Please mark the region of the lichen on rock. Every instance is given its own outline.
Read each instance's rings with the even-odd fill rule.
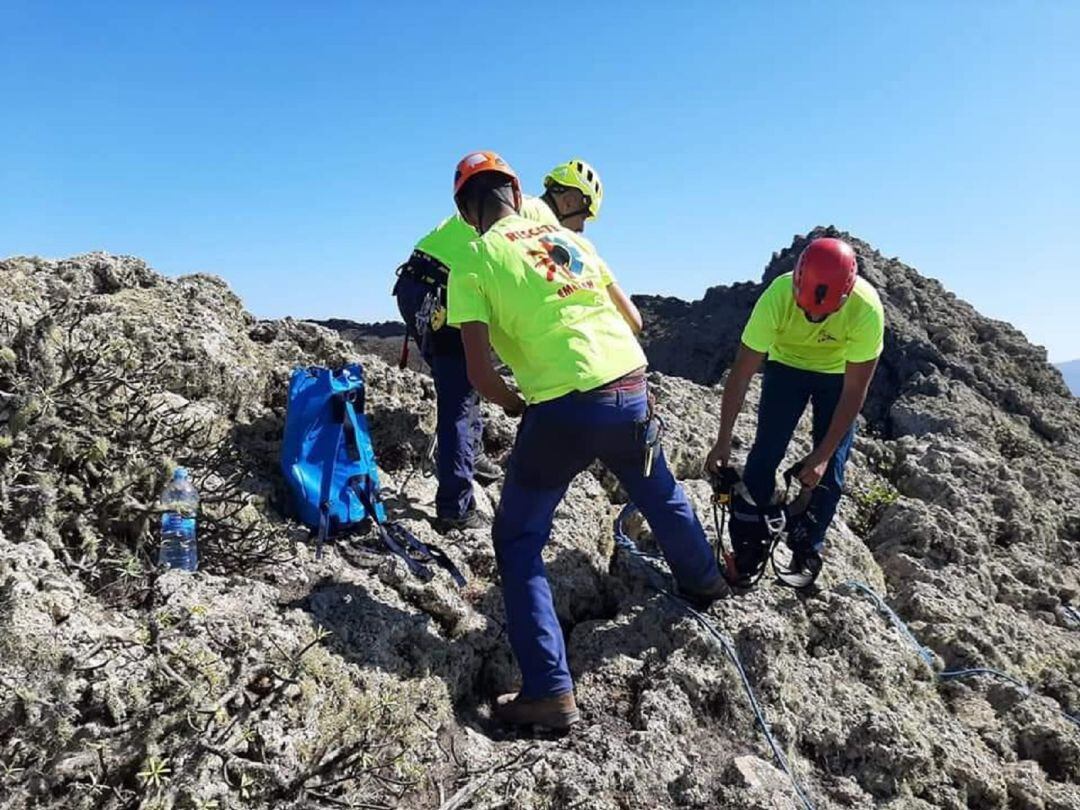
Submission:
[[[436,401],[430,378],[365,353],[333,330],[300,320],[258,321],[219,278],[164,278],[137,258],[94,254],[58,261],[21,257],[0,262],[0,791],[6,807],[120,807],[799,808],[794,786],[771,756],[732,664],[702,628],[649,588],[640,568],[612,545],[611,523],[626,494],[599,466],[579,475],[559,509],[545,555],[585,722],[565,739],[519,736],[492,722],[487,700],[515,686],[491,541],[483,531],[436,538],[428,523],[434,484],[422,471]],[[883,292],[892,331],[850,468],[851,491],[829,536],[826,568],[815,592],[801,596],[769,582],[708,612],[734,645],[783,751],[816,808],[1080,807],[1080,731],[1061,714],[1080,712],[1080,630],[1066,608],[1078,600],[1080,415],[1039,352],[1008,325],[984,319],[933,282],[855,240],[863,271]],[[439,541],[471,581],[459,591],[443,575],[425,585],[364,540],[342,542],[316,561],[304,528],[284,518],[277,461],[289,373],[295,365],[334,365],[358,358],[366,365],[369,413],[389,509],[423,540]],[[704,519],[711,507],[699,466],[717,429],[723,371],[759,285],[711,289],[702,302],[646,301],[651,380],[665,424],[665,452]],[[188,466],[203,497],[199,574],[155,571],[154,502],[172,467]],[[931,654],[930,665],[849,581],[863,582],[884,596]],[[935,671],[979,666],[998,668],[1033,686],[1036,695],[985,678],[940,682]],[[512,445],[516,423],[485,405],[487,451],[502,461]],[[741,463],[752,442],[756,383],[737,427],[735,453]],[[772,261],[766,279],[790,265],[805,236]],[[809,450],[808,425],[802,424],[788,458]],[[499,500],[497,484],[476,492],[486,512]],[[648,548],[648,526],[634,525],[635,536]]]

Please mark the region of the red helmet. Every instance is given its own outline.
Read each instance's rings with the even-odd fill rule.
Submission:
[[[793,289],[797,305],[811,318],[818,319],[837,311],[843,304],[854,288],[857,272],[857,260],[853,248],[844,241],[834,238],[819,238],[812,241],[799,256],[793,275]]]
[[[515,199],[515,208],[520,211],[522,196],[519,179],[514,171],[497,153],[488,151],[477,151],[469,154],[458,163],[454,177],[454,192],[455,197],[468,180],[480,173],[491,171],[498,172],[509,177],[511,181]]]

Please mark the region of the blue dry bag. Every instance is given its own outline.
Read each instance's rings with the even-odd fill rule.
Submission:
[[[427,563],[434,563],[444,568],[460,586],[466,581],[447,556],[437,546],[425,544],[401,526],[387,521],[384,507],[380,500],[377,464],[364,411],[365,389],[363,370],[359,364],[350,364],[338,370],[316,367],[301,367],[294,370],[290,380],[288,406],[281,452],[282,471],[290,494],[292,513],[316,534],[316,556],[321,557],[323,542],[336,535],[357,528],[370,518],[383,544],[403,560],[415,575],[426,581],[434,576]]]
[[[296,368],[291,375],[287,415],[281,453],[282,471],[290,493],[293,513],[318,535],[318,552],[326,539],[361,523],[373,515],[379,521],[386,520],[383,506],[378,501],[378,471],[364,411],[364,380],[361,365],[353,364],[338,370],[316,367]]]

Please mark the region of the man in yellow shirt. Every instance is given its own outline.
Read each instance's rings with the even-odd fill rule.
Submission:
[[[398,279],[392,291],[407,329],[406,341],[413,338],[432,372],[437,398],[437,479],[435,528],[440,531],[482,528],[485,524],[476,510],[472,492],[473,477],[485,484],[500,477],[501,469],[482,453],[482,424],[477,396],[468,380],[460,331],[445,324],[445,289],[450,272],[468,256],[468,244],[477,237],[476,231],[457,214],[448,218],[418,242],[410,258],[398,270]],[[540,198],[523,197],[519,206],[522,216],[553,226],[560,224],[576,232],[583,232],[586,220],[598,216],[604,193],[598,174],[588,163],[576,158],[554,167],[544,178],[545,193]]]
[[[773,500],[776,473],[799,420],[809,401],[813,406],[813,450],[801,463],[798,479],[814,491],[808,509],[787,528],[793,555],[791,569],[804,574],[811,584],[821,567],[820,550],[842,493],[844,470],[855,432],[854,426],[883,348],[884,312],[874,287],[857,275],[857,258],[851,246],[836,238],[817,238],[804,249],[793,273],[781,275],[762,293],[743,332],[741,344],[724,389],[718,438],[706,461],[707,469],[715,474],[729,465],[732,431],[752,376],[767,358],[758,413],[757,433],[744,469],[743,482],[749,501],[737,492],[733,500],[730,527],[736,570],[727,572],[730,581],[748,585],[765,564],[764,537],[754,531],[754,517]]]
[[[588,241],[569,230],[528,220],[518,214],[520,191],[515,174],[499,156],[481,151],[462,159],[455,177],[455,201],[462,216],[482,234],[471,246],[475,257],[451,274],[449,286],[449,322],[461,326],[470,380],[479,393],[513,415],[524,414],[510,461],[493,531],[510,643],[523,673],[520,693],[499,697],[495,714],[508,723],[566,728],[578,720],[564,642],[540,554],[550,534],[553,514],[573,478],[599,457],[613,472],[645,515],[685,597],[704,605],[724,592],[724,584],[702,526],[660,452],[646,446],[649,419],[645,378],[646,358],[634,334],[642,327],[639,313]],[[514,392],[494,369],[490,354],[491,346],[511,370],[521,393]]]

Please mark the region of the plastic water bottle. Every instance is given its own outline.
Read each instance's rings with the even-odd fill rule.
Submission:
[[[159,551],[158,563],[162,568],[177,569],[192,572],[196,571],[198,562],[196,532],[196,518],[199,500],[198,493],[189,480],[188,471],[184,468],[176,468],[173,477],[163,492],[160,500],[161,518],[161,543]]]

